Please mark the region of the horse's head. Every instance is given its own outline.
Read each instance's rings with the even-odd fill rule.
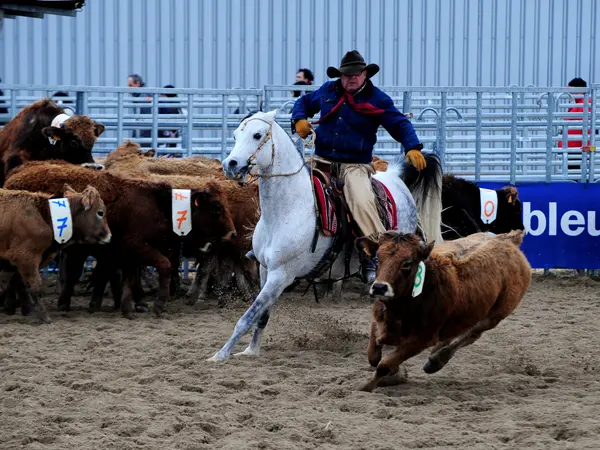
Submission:
[[[222,163],[223,169],[226,176],[232,179],[243,181],[252,168],[264,169],[270,166],[273,162],[274,157],[273,128],[278,126],[275,122],[275,117],[276,111],[272,111],[267,113],[261,112],[257,112],[249,117],[245,118],[233,133],[235,145],[230,154]]]
[[[370,294],[389,297],[402,296],[408,294],[419,279],[421,269],[419,264],[429,257],[435,243],[426,244],[415,234],[406,234],[392,231],[380,234],[378,243],[367,237],[358,238],[356,242],[359,252],[363,252],[370,258],[377,256],[378,260],[377,277],[370,289]]]

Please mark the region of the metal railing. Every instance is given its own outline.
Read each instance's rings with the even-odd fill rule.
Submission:
[[[596,94],[600,84],[586,88],[520,87],[432,87],[384,86],[379,88],[389,94],[397,107],[409,117],[427,150],[435,151],[443,161],[444,170],[474,180],[517,182],[566,180],[577,181],[596,181],[600,172],[595,156],[595,134],[597,129]],[[266,111],[278,108],[277,121],[291,133],[290,115],[295,99],[291,91],[312,91],[319,86],[274,85],[247,89],[191,89],[60,86],[0,85],[5,94],[0,99],[9,112],[0,115],[0,122],[6,122],[25,106],[57,91],[69,92],[69,97],[53,97],[78,113],[85,114],[103,123],[106,129],[94,148],[94,154],[101,158],[129,137],[144,146],[156,148],[159,154],[176,153],[184,156],[201,155],[224,158],[233,146],[232,133],[249,111],[260,109]],[[381,127],[374,154],[389,160],[397,157],[404,149]],[[568,112],[577,99],[592,100],[589,112]],[[574,130],[590,136],[590,146],[567,147],[569,143],[581,141],[582,134],[568,134]],[[177,113],[165,113],[164,108],[178,108]],[[165,137],[163,131],[174,131],[171,136]]]

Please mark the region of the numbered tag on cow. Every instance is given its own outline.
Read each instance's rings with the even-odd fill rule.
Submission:
[[[73,227],[71,213],[68,198],[59,198],[57,199],[49,199],[50,211],[54,238],[57,242],[62,244],[71,239],[73,232]]]
[[[192,230],[191,213],[192,215],[191,206],[191,190],[187,189],[172,189],[172,215],[173,231],[178,235],[186,235]]]
[[[425,265],[422,260],[419,264],[413,287],[412,294],[413,297],[420,295],[423,289],[424,282],[426,269]]]
[[[497,192],[494,190],[480,188],[481,215],[481,219],[484,224],[488,224],[494,222],[496,218],[497,213],[498,199]]]

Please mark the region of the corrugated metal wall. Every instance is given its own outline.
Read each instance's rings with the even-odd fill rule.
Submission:
[[[127,75],[133,71],[142,74],[150,87],[171,83],[178,87],[228,88],[237,87],[261,87],[265,84],[292,84],[297,68],[308,67],[314,71],[317,85],[326,81],[326,66],[337,65],[345,51],[356,48],[371,62],[379,63],[382,69],[373,81],[381,85],[476,85],[493,86],[516,85],[563,86],[574,76],[597,82],[599,58],[596,37],[598,6],[595,0],[186,0],[89,0],[76,18],[47,16],[43,19],[19,18],[5,21],[0,41],[0,76],[5,83],[106,85],[125,85]]]

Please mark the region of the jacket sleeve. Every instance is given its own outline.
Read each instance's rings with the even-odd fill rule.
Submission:
[[[390,134],[394,139],[402,144],[406,152],[416,148],[420,143],[413,126],[409,119],[396,108],[391,98],[387,94],[383,93],[383,97],[379,106],[386,111],[381,116],[380,123]]]
[[[306,119],[309,117],[313,117],[316,113],[320,111],[320,99],[322,95],[325,84],[315,91],[308,92],[300,97],[298,99],[294,104],[291,118],[292,122],[301,119]]]

